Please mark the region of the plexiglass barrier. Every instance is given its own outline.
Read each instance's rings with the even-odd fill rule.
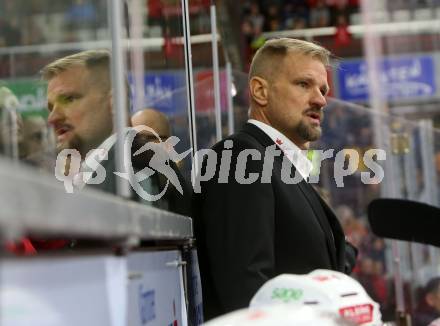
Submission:
[[[415,121],[411,122],[398,118],[389,118],[386,124],[381,127],[379,141],[388,147],[391,153],[387,169],[393,177],[381,187],[381,194],[394,198],[403,198],[426,203],[436,206],[440,206],[439,189],[439,148],[440,133],[433,128],[438,126],[438,105],[439,99],[437,86],[438,48],[438,1],[391,1],[376,0],[362,2],[362,18],[365,25],[364,34],[365,62],[370,95],[365,99],[376,112],[392,113]],[[438,318],[440,310],[437,303],[439,270],[438,249],[430,246],[404,242],[392,242],[389,261],[394,257],[394,269],[386,268],[387,272],[402,277],[395,277],[397,289],[395,302],[389,301],[401,311],[410,313],[413,317],[413,325],[425,325]],[[421,225],[426,216],[413,216]],[[400,263],[400,271],[396,266],[396,262]],[[369,270],[368,262],[364,269]]]
[[[90,150],[99,147],[117,131],[114,116],[123,112],[128,117],[126,125],[140,125],[152,128],[156,134],[152,135],[145,132],[135,137],[133,153],[148,141],[164,142],[171,136],[178,136],[179,142],[173,144],[177,153],[181,154],[191,148],[188,91],[187,61],[185,63],[182,6],[181,1],[167,2],[152,0],[146,1],[121,1],[119,46],[122,56],[123,85],[114,85],[115,63],[106,58],[104,75],[100,75],[94,64],[102,54],[92,52],[99,49],[114,50],[114,21],[108,2],[103,0],[74,1],[66,0],[53,4],[48,1],[41,1],[30,6],[21,1],[4,3],[1,10],[6,26],[0,33],[0,86],[5,87],[2,97],[1,133],[0,150],[3,156],[31,164],[54,175],[57,155],[64,149],[71,148],[80,153],[80,162],[69,155],[58,172],[60,179],[84,160]],[[211,125],[212,75],[211,34],[209,3],[201,1],[189,1],[190,31],[193,50],[194,82],[193,88],[199,98],[192,105],[197,111],[197,119],[201,123],[200,142],[209,145],[210,136],[205,133],[215,133],[215,124]],[[167,185],[162,176],[150,177],[156,181],[141,180],[143,190],[152,194],[147,201],[133,189],[128,197],[136,201],[169,210],[181,205],[166,196],[190,199],[191,152],[177,158],[172,164],[181,188],[164,191],[164,196],[159,196]],[[85,183],[89,186],[116,194],[118,177],[112,173],[117,171],[117,152],[112,138],[107,159],[95,158],[107,170],[103,181]],[[54,69],[42,77],[41,70],[58,59],[87,50],[90,58],[76,58],[73,66],[83,64],[87,59],[87,69],[76,69],[85,76],[74,76],[70,65],[59,61]],[[142,170],[142,160],[149,159],[148,155],[132,155],[133,175]],[[117,100],[118,91],[125,87],[124,109]],[[58,69],[71,80],[59,82]],[[73,113],[72,106],[78,106],[82,113]],[[87,102],[87,95],[95,96],[95,102]],[[51,87],[51,80],[59,83]],[[89,107],[96,107],[99,113],[95,112]],[[188,215],[189,211],[177,211]],[[81,168],[73,173],[84,172]],[[186,191],[183,197],[180,190]]]

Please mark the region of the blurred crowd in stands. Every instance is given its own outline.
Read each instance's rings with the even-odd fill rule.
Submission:
[[[110,36],[108,21],[108,0],[65,0],[61,1],[39,0],[5,0],[0,2],[0,50],[0,78],[21,77],[34,76],[45,63],[69,52],[50,53],[46,49],[46,44],[89,42],[107,40]],[[134,15],[140,14],[143,18],[143,25],[141,31],[143,38],[158,37],[163,37],[165,41],[161,51],[156,49],[152,53],[152,57],[148,59],[155,69],[182,67],[183,53],[173,42],[173,37],[179,37],[183,36],[180,0],[167,1],[161,0],[139,0],[140,9],[134,1],[124,2],[125,34],[129,36],[133,34],[135,20]],[[190,0],[189,6],[191,34],[201,34],[210,32],[209,0]],[[41,46],[41,48],[29,49],[16,49],[8,47]],[[198,52],[194,51],[197,57]]]
[[[319,186],[321,195],[326,198],[329,204],[335,211],[349,241],[358,248],[359,252],[357,265],[352,275],[359,280],[371,297],[381,305],[382,313],[386,315],[392,315],[394,307],[393,294],[391,290],[393,279],[387,272],[386,247],[383,239],[375,237],[369,228],[367,217],[367,206],[370,201],[380,197],[381,184],[365,184],[361,181],[360,173],[369,170],[362,162],[362,157],[367,150],[375,147],[375,141],[373,135],[372,117],[369,112],[359,107],[352,107],[336,100],[330,100],[326,112],[323,128],[323,136],[318,142],[314,144],[314,148],[323,150],[334,149],[335,154],[348,149],[357,151],[360,158],[359,166],[352,174],[344,177],[344,187],[337,187],[333,177],[325,177],[334,175],[334,158],[323,161],[321,169]]]
[[[351,14],[359,12],[359,0],[280,0],[276,1],[264,0],[250,0],[245,3],[242,10],[242,20],[241,27],[245,45],[245,57],[249,57],[264,43],[266,39],[262,34],[264,32],[273,32],[278,31],[311,28],[334,26],[339,26],[346,27],[349,22]]]
[[[103,0],[97,0],[89,1],[82,0],[60,1],[36,0],[5,0],[0,3],[0,44],[2,47],[11,46],[30,45],[63,42],[69,42],[90,39],[96,39],[101,28],[105,28],[107,24],[107,2]]]
[[[359,0],[332,1],[328,0],[308,0],[262,1],[253,0],[244,4],[243,9],[243,28],[252,28],[254,32],[263,31],[273,31],[319,27],[335,26],[341,16],[348,20],[351,13],[359,12]]]
[[[347,27],[351,25],[361,24],[360,1],[356,0],[246,0],[242,7],[242,14],[241,29],[244,47],[244,58],[249,59],[258,48],[265,42],[266,38],[263,34],[267,32],[272,32],[313,28],[337,27],[333,36],[335,48],[347,46],[351,43],[352,38]],[[374,9],[381,14],[373,18],[379,22],[395,21],[409,21],[415,19],[432,19],[440,14],[436,12],[440,4],[440,0],[431,0],[387,1],[374,1]],[[421,11],[420,15],[415,12]]]
[[[394,294],[392,290],[393,280],[386,272],[385,243],[383,239],[375,237],[370,230],[365,216],[356,216],[351,208],[346,205],[341,205],[336,208],[336,212],[348,240],[356,246],[359,250],[358,262],[352,274],[364,287],[373,300],[380,303],[382,314],[388,316],[392,315],[394,308]]]
[[[0,2],[0,47],[66,42],[88,41],[105,38],[108,34],[108,13],[106,0],[71,0],[61,1],[39,0],[5,0]],[[173,24],[172,20],[177,16],[177,29],[181,32],[180,1],[146,0],[142,0],[142,9],[145,21],[152,30],[144,30],[145,35],[161,36],[167,33],[166,25]],[[209,0],[195,0],[189,2],[192,21],[192,32],[199,33],[209,31]],[[127,17],[129,9],[125,5],[125,14]]]
[[[393,268],[390,264],[391,260],[391,251],[388,243],[386,244],[384,239],[376,237],[369,228],[368,221],[360,216],[356,216],[351,208],[345,205],[341,205],[336,208],[336,212],[340,220],[345,233],[349,241],[356,245],[359,250],[358,262],[352,276],[360,282],[372,299],[379,303],[383,320],[388,321],[394,320],[396,309],[395,276],[393,272]],[[440,278],[436,268],[431,273],[434,277],[426,279],[421,283],[417,283],[411,276],[410,280],[403,276],[403,290],[405,310],[411,314],[414,326],[426,326],[435,319],[440,317]],[[428,247],[425,247],[423,253],[424,264],[429,264],[428,260]],[[422,268],[425,266],[417,266],[413,273],[417,274],[421,271],[416,268]]]

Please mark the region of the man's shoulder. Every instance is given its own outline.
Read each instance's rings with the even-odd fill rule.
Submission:
[[[242,149],[254,149],[263,150],[264,146],[261,140],[258,138],[265,135],[259,134],[259,128],[249,124],[246,124],[244,128],[237,132],[223,139],[214,145],[212,149],[217,152],[224,150],[225,148],[229,148],[233,150]]]

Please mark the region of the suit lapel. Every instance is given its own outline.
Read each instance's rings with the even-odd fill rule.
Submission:
[[[340,257],[337,257],[336,246],[338,246],[340,233],[341,233],[339,224],[336,220],[336,226],[339,226],[339,230],[335,225],[331,218],[335,218],[333,214],[327,214],[327,207],[330,212],[331,211],[316,192],[310,184],[303,180],[298,185],[299,189],[301,190],[315,214],[316,217],[326,237],[326,242],[332,265],[334,268],[339,270],[340,262]],[[274,144],[273,140],[263,131],[255,125],[246,122],[242,130],[243,131],[253,136],[265,148]],[[285,154],[282,152],[281,156],[276,158],[275,161],[281,163]],[[296,170],[294,166],[291,167]]]
[[[319,196],[310,184],[303,180],[298,185],[301,190],[308,201],[325,235],[326,239],[327,247],[330,255],[332,266],[337,267],[338,265],[336,254],[336,245],[333,231],[331,227],[328,219],[319,199]]]
[[[319,201],[321,202],[321,206],[324,210],[331,228],[333,230],[333,234],[335,239],[335,243],[337,250],[337,254],[338,270],[343,271],[345,267],[345,245],[346,247],[345,240],[345,235],[343,230],[334,212],[320,196]]]

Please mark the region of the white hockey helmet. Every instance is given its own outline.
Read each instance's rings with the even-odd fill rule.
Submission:
[[[308,326],[312,325],[327,326],[351,326],[355,324],[343,319],[339,315],[330,312],[320,311],[314,308],[305,306],[295,306],[280,304],[276,305],[268,305],[259,307],[242,309],[222,316],[214,319],[204,324],[206,326]]]
[[[368,326],[373,326],[382,325],[381,316],[378,304],[371,299],[359,282],[352,278],[342,273],[328,270],[316,270],[308,274],[302,275],[295,275],[285,274],[278,276],[267,282],[259,289],[252,299],[250,305],[252,307],[259,307],[270,304],[278,304],[282,303],[299,306],[306,306],[313,307],[321,311],[333,312],[359,325]]]

